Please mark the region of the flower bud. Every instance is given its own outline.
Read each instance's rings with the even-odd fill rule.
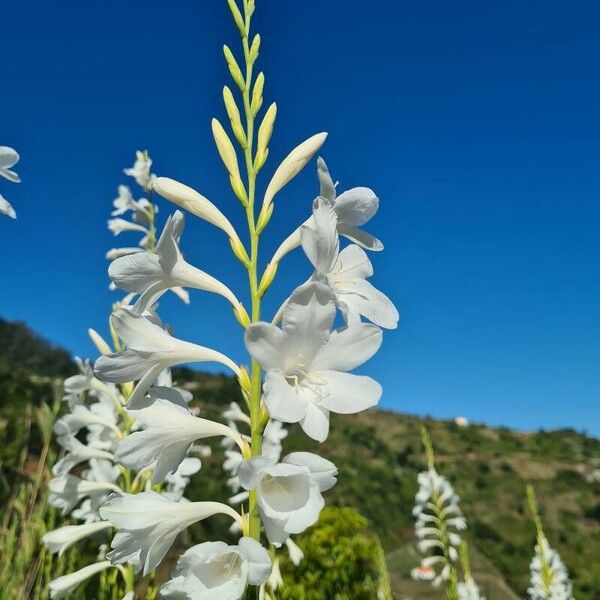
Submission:
[[[263,92],[265,80],[264,73],[260,72],[255,81],[254,86],[252,91],[251,106],[251,111],[253,115],[256,115],[260,109],[262,105],[263,99]]]
[[[246,30],[244,20],[240,11],[235,1],[236,0],[227,0],[229,7],[233,17],[235,23],[241,35],[243,36],[246,34]]]
[[[268,264],[261,279],[258,291],[259,295],[262,296],[270,286],[272,283],[276,274],[278,267],[278,263],[274,262]]]
[[[230,243],[233,251],[235,255],[245,266],[249,266],[250,262],[250,259],[241,241],[237,238],[230,238]]]
[[[237,320],[244,329],[248,327],[250,323],[250,319],[248,314],[243,305],[239,304],[238,306],[234,307],[234,314]]]
[[[226,85],[223,89],[223,97],[226,110],[231,123],[232,130],[236,138],[243,147],[246,147],[247,143],[246,135],[241,120],[240,113],[230,89]]]
[[[256,228],[258,235],[262,232],[269,222],[273,212],[273,203],[265,210],[261,209],[257,223]]]
[[[256,34],[253,39],[252,44],[250,50],[250,61],[255,62],[258,57],[260,48],[261,40],[260,34]]]
[[[214,139],[220,156],[227,170],[232,178],[240,179],[240,175],[236,152],[230,139],[222,126],[218,120],[213,118],[211,125]]]
[[[89,327],[88,334],[94,344],[98,350],[102,354],[111,354],[112,350],[106,341],[93,329]]]
[[[258,131],[257,142],[257,154],[262,151],[263,153],[267,148],[271,138],[276,117],[277,111],[277,107],[276,103],[272,103],[265,114]]]
[[[227,45],[224,45],[223,48],[224,55],[231,75],[234,81],[243,92],[246,88],[245,81],[240,68],[233,54]]]

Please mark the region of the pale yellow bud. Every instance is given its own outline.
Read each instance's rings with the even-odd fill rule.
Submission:
[[[272,103],[266,113],[259,127],[257,139],[257,153],[264,153],[268,146],[271,138],[276,117],[277,111],[277,107],[276,103]]]
[[[231,12],[235,23],[242,36],[245,35],[245,25],[244,20],[240,11],[235,1],[236,0],[227,0]]]
[[[269,263],[266,268],[261,279],[258,292],[261,297],[265,293],[272,283],[275,277],[278,267],[278,263],[274,262],[275,263]]]
[[[243,92],[246,88],[245,81],[240,68],[233,54],[227,45],[224,45],[223,48],[224,55],[231,75],[234,81]]]
[[[226,132],[218,120],[213,117],[212,124],[212,131],[219,154],[227,170],[233,179],[241,179],[239,169],[237,157],[234,147]]]
[[[89,327],[88,334],[94,344],[100,353],[104,355],[109,354],[113,352],[107,342],[93,329]]]
[[[232,93],[226,85],[223,89],[223,97],[226,110],[231,123],[232,130],[240,144],[244,147],[247,145],[246,135],[242,123],[240,113]]]
[[[255,116],[260,109],[262,105],[263,99],[263,92],[265,80],[264,73],[260,72],[255,81],[252,92],[251,105],[251,111]]]
[[[253,39],[252,44],[250,50],[250,59],[253,63],[258,58],[260,47],[261,42],[261,38],[259,34],[256,34]]]

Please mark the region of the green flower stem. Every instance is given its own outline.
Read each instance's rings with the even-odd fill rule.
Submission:
[[[242,92],[244,109],[246,121],[246,143],[244,149],[244,154],[247,176],[247,199],[246,212],[250,238],[250,262],[247,268],[249,277],[251,300],[251,322],[260,321],[261,299],[258,289],[258,274],[259,234],[256,227],[254,204],[255,200],[256,176],[252,155],[254,136],[254,115],[251,109],[250,92],[252,84],[253,62],[250,56],[249,37],[251,18],[251,13],[246,0],[244,0],[244,31],[242,35],[242,41],[246,71],[245,76],[245,85]],[[261,369],[258,363],[253,360],[251,367],[250,415],[251,423],[251,456],[260,456],[262,449],[262,431],[260,415],[261,403]],[[249,491],[249,535],[260,542],[261,522],[257,504],[256,491]]]

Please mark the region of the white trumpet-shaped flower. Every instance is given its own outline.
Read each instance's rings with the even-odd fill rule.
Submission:
[[[139,556],[144,575],[156,568],[170,548],[179,532],[196,522],[217,514],[226,514],[236,521],[241,521],[241,517],[229,506],[216,502],[176,502],[151,490],[133,495],[112,496],[100,509],[100,516],[119,529],[111,544],[112,551],[106,556],[115,565]]]
[[[279,463],[274,459],[263,456],[244,461],[240,466],[238,475],[241,485],[247,490],[256,490],[262,519],[269,541],[276,546],[281,546],[291,534],[300,533],[316,522],[325,503],[321,493],[331,488],[336,482],[337,469],[333,463],[314,454],[306,452],[296,452],[287,456]]]
[[[545,536],[540,535],[535,548],[535,553],[530,565],[530,571],[531,575],[528,593],[530,600],[573,600],[572,586],[567,569],[556,550],[551,548]]]
[[[337,227],[338,217],[330,200],[318,197],[313,204],[313,224],[302,226],[301,233],[302,246],[307,256],[315,269],[313,279],[321,281],[330,287],[335,295],[337,303],[347,320],[359,320],[361,314],[377,325],[387,328],[396,328],[399,316],[397,309],[388,297],[370,284],[367,280],[373,273],[372,265],[364,250],[353,243],[339,252],[339,237]]]
[[[70,411],[57,420],[54,426],[54,432],[59,436],[63,436],[66,434],[76,435],[83,427],[87,427],[91,425],[98,425],[110,429],[120,436],[120,431],[111,418],[112,414],[109,412],[108,418],[98,413],[98,410],[94,411],[85,405],[80,404],[72,407]]]
[[[99,521],[80,525],[69,525],[50,531],[43,536],[42,541],[48,549],[51,554],[58,553],[60,557],[71,545],[81,540],[112,527],[110,523],[106,521]]]
[[[124,174],[133,177],[137,184],[147,190],[152,190],[152,183],[154,176],[151,172],[152,160],[146,151],[136,151],[136,158],[134,164],[131,168],[124,168]]]
[[[65,597],[69,595],[83,582],[100,572],[112,566],[109,561],[102,561],[85,567],[77,571],[57,578],[51,581],[49,585],[50,597],[53,600],[57,600]]]
[[[53,478],[49,483],[49,496],[48,501],[51,506],[61,509],[62,513],[66,514],[72,510],[80,500],[88,496],[92,497],[105,495],[109,492],[123,493],[121,489],[115,484],[107,481],[88,481],[72,475],[66,475]]]
[[[319,196],[331,202],[338,219],[337,223],[338,233],[358,245],[372,251],[383,251],[383,244],[377,238],[361,229],[377,212],[379,205],[379,199],[370,188],[358,187],[348,190],[336,197],[336,188],[324,160],[320,157],[317,162],[317,173],[320,184],[320,191]],[[282,243],[273,256],[271,263],[277,263],[288,253],[301,245],[301,226],[286,238]],[[302,226],[314,227],[314,220],[311,216]]]
[[[128,401],[129,408],[135,408],[163,370],[178,364],[198,362],[218,362],[230,368],[234,373],[239,374],[239,367],[229,358],[214,350],[175,338],[145,316],[136,316],[126,309],[122,308],[114,312],[111,318],[111,323],[115,331],[127,347],[123,351],[99,357],[95,364],[95,372],[97,377],[103,380],[115,383],[134,381],[138,382]]]
[[[178,244],[184,225],[184,215],[177,210],[167,221],[154,252],[149,251],[125,255],[113,261],[108,269],[109,276],[116,286],[128,292],[141,294],[131,310],[138,316],[155,303],[167,290],[182,286],[217,293],[229,300],[235,308],[240,308],[240,303],[231,290],[218,280],[186,262],[180,252]]]
[[[156,192],[168,200],[221,229],[227,234],[230,239],[239,242],[239,237],[230,222],[216,206],[206,198],[192,188],[167,177],[157,177],[153,182],[153,187]]]
[[[271,570],[271,560],[266,550],[254,538],[242,537],[236,545],[228,545],[223,542],[207,542],[194,546],[186,551],[179,559],[172,579],[161,587],[161,597],[168,600],[241,600],[248,584],[261,585],[266,581]]]
[[[92,459],[101,459],[114,460],[113,454],[107,451],[83,444],[69,432],[57,437],[57,442],[67,451],[63,457],[55,463],[52,469],[52,475],[57,476],[65,475],[75,466],[85,461]]]
[[[277,169],[267,187],[263,202],[263,209],[267,209],[276,194],[299,173],[324,143],[327,137],[327,133],[323,132],[314,135],[303,142],[291,151],[282,162]]]
[[[245,334],[246,345],[251,355],[266,371],[263,399],[272,418],[288,423],[299,422],[306,434],[318,441],[324,441],[328,436],[330,411],[345,414],[357,413],[377,404],[381,395],[381,386],[371,378],[348,373],[369,359],[379,349],[382,339],[381,330],[373,324],[353,323],[349,327],[331,332],[336,310],[335,297],[328,287],[318,282],[312,282],[299,287],[289,300],[283,312],[282,329],[267,323],[251,324]]]
[[[153,469],[152,484],[161,483],[169,473],[174,473],[185,458],[194,441],[215,436],[225,436],[231,438],[242,448],[243,443],[240,435],[226,425],[192,415],[181,395],[172,388],[153,388],[153,398],[149,398],[140,408],[127,411],[143,429],[132,433],[119,442],[116,452],[116,458],[119,463],[129,468],[140,470],[155,463]],[[161,391],[168,391],[170,399],[162,397]],[[178,399],[176,404],[172,399],[173,395]]]

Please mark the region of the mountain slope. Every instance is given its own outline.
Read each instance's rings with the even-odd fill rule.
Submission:
[[[449,478],[462,500],[461,505],[469,524],[467,536],[473,549],[475,575],[489,592],[488,599],[515,600],[506,585],[523,598],[528,581],[528,567],[534,544],[534,530],[525,506],[524,489],[526,482],[535,484],[550,542],[558,549],[575,579],[575,596],[580,600],[600,600],[600,482],[590,480],[594,469],[600,468],[600,441],[569,430],[549,432],[521,433],[474,424],[464,429],[452,423],[374,410],[355,416],[333,416],[330,437],[322,446],[310,440],[296,427],[291,427],[284,451],[312,450],[334,461],[339,470],[339,482],[327,495],[327,503],[342,506],[355,506],[368,518],[384,544],[398,598],[442,598],[425,584],[419,586],[407,579],[411,567],[417,565],[411,511],[416,490],[416,474],[424,468],[419,433],[421,423],[429,428],[436,452],[439,471]],[[54,386],[48,375],[63,376],[74,371],[67,352],[46,343],[21,324],[0,323],[0,462],[9,483],[22,473],[11,473],[23,444],[28,443],[34,453],[40,435],[21,426],[32,407],[52,396]],[[174,380],[191,390],[204,416],[217,418],[220,408],[239,397],[235,379],[180,368],[174,371]],[[219,444],[214,444],[213,456],[203,461],[203,470],[191,481],[190,499],[227,499]],[[203,531],[216,538],[227,525],[217,519],[205,523]],[[24,340],[27,350],[27,361],[14,340]],[[0,484],[0,513],[3,494]]]

